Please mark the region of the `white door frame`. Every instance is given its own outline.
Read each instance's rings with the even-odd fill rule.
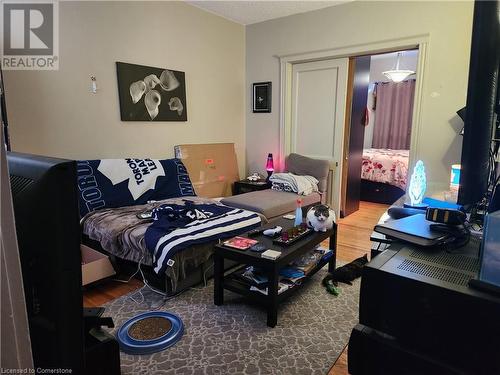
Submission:
[[[423,86],[425,69],[428,59],[427,52],[429,44],[429,34],[414,36],[357,45],[353,45],[324,50],[282,55],[276,56],[280,62],[280,111],[279,115],[280,127],[280,160],[284,160],[285,156],[291,152],[285,140],[290,139],[292,112],[292,65],[294,64],[314,61],[381,53],[418,47],[417,78],[415,92],[415,99],[412,117],[411,142],[409,156],[409,171],[413,170],[413,166],[420,154],[419,146],[421,135],[422,122],[421,107],[423,96]],[[329,192],[328,203],[332,204],[331,189],[329,185]],[[336,166],[331,164],[331,171],[341,173],[340,169],[336,171]]]

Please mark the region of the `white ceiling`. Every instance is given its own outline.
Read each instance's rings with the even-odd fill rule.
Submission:
[[[265,0],[255,1],[241,1],[237,0],[231,1],[218,1],[204,0],[202,1],[186,1],[187,3],[243,25],[248,25],[268,20],[306,12],[345,3],[354,0],[303,1],[269,1]]]

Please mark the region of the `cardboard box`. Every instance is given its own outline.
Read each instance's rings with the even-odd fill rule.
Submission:
[[[87,246],[82,244],[80,248],[81,248],[82,263],[82,285],[86,285],[99,280],[115,275],[116,273],[109,259],[109,257]]]
[[[232,195],[232,187],[234,182],[239,180],[238,168],[235,150],[233,143],[219,143],[215,144],[198,144],[178,145],[174,147],[175,157],[181,159],[186,167],[197,195],[203,197],[212,198],[228,196]]]

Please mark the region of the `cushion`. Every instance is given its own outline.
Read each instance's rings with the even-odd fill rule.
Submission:
[[[315,177],[319,181],[318,185],[318,189],[322,192],[326,191],[328,187],[328,176],[330,168],[330,162],[326,160],[314,159],[297,154],[291,153],[286,160],[286,171],[290,172],[297,175],[310,175]]]
[[[267,190],[256,191],[247,193],[224,198],[220,201],[225,205],[248,210],[262,214],[268,219],[294,211],[296,207],[296,201],[299,197],[303,201],[302,205],[306,206],[311,204],[320,203],[321,199],[321,195],[317,192],[304,196],[299,196],[295,193],[283,192],[269,189]]]

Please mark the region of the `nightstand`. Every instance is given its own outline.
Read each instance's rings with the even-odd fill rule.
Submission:
[[[246,179],[240,181],[236,181],[234,184],[234,195],[236,195],[253,191],[256,191],[263,190],[271,188],[271,183],[268,182],[264,179],[263,179],[256,181],[250,181]]]

